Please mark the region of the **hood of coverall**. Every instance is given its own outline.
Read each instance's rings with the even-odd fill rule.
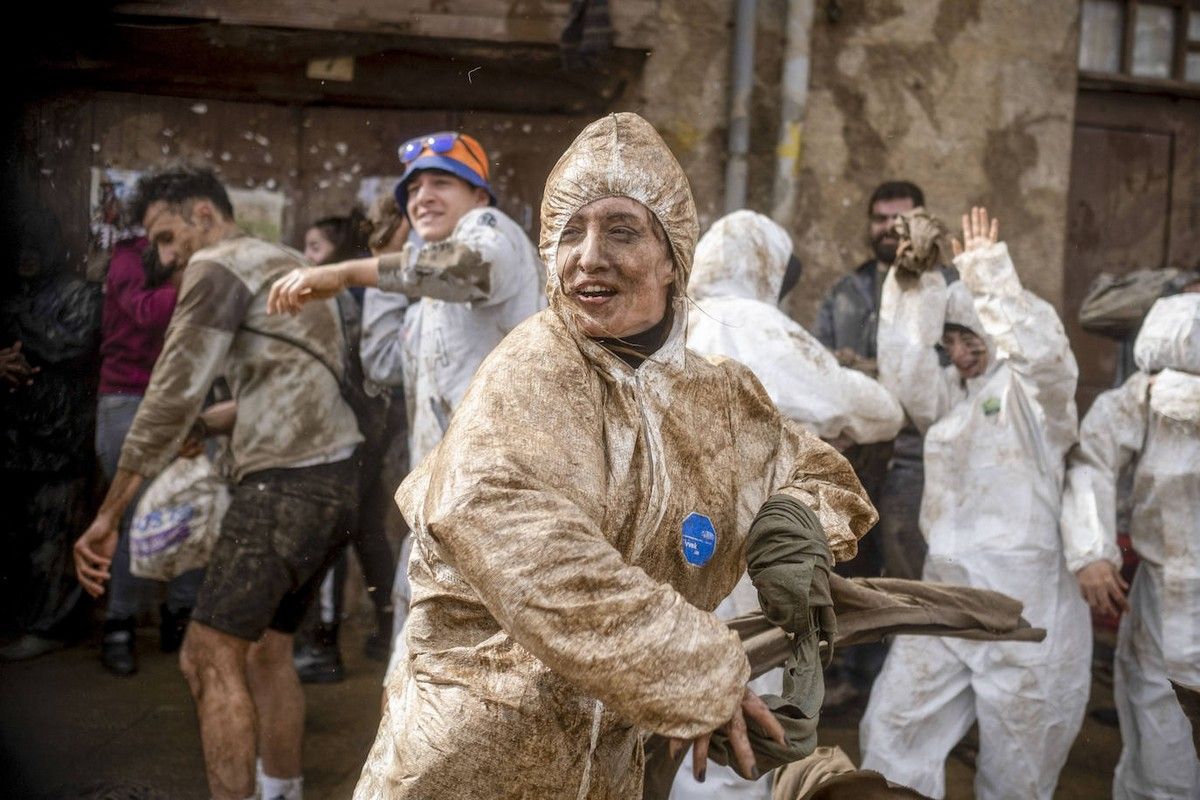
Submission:
[[[1200,294],[1188,293],[1160,299],[1150,309],[1135,342],[1134,353],[1137,366],[1145,372],[1157,372],[1168,369],[1200,375]]]
[[[647,207],[664,228],[672,254],[677,299],[688,282],[699,229],[696,209],[686,174],[659,134],[645,119],[634,113],[624,112],[609,115],[588,125],[567,149],[547,178],[541,212],[540,252],[548,271],[547,294],[549,305],[574,329],[573,315],[562,292],[557,265],[557,250],[562,231],[575,213],[592,202],[610,197],[628,197]],[[677,307],[677,324],[682,315]]]
[[[725,216],[715,222],[697,244],[688,292],[696,299],[718,296],[731,296],[756,300],[776,306],[792,249],[792,242],[784,229],[768,217],[749,210],[739,210]]]
[[[989,375],[996,367],[996,351],[994,342],[986,333],[976,311],[974,299],[971,293],[961,281],[956,281],[947,287],[947,299],[944,323],[957,325],[968,329],[982,340],[987,350],[988,363],[982,375]]]

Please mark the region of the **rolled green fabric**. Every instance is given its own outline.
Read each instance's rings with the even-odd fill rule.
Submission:
[[[824,693],[823,670],[820,642],[828,642],[827,653],[831,653],[837,629],[828,581],[833,558],[817,515],[788,495],[773,495],[762,505],[749,530],[746,555],[748,571],[767,620],[790,634],[790,651],[784,665],[783,696],[767,695],[761,696],[785,730],[785,743],[782,747],[748,723],[748,734],[760,774],[808,755],[817,747],[816,729]],[[717,764],[732,765],[728,739],[720,730],[713,735],[709,755]]]
[[[836,635],[836,622],[829,587],[829,575],[833,559],[820,523],[815,513],[797,500],[787,495],[775,494],[763,504],[751,525],[747,540],[746,558],[748,573],[758,593],[761,606],[768,621],[796,637],[804,636],[815,627],[820,627],[822,639],[831,643]]]

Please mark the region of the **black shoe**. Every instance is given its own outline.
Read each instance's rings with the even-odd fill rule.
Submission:
[[[320,684],[338,683],[344,680],[344,670],[337,643],[338,625],[320,625],[315,630],[311,641],[297,645],[293,660],[301,683]]]
[[[137,673],[137,664],[134,648],[134,620],[129,618],[106,620],[104,623],[101,656],[102,665],[113,675],[124,677]]]
[[[65,643],[62,639],[31,633],[27,633],[0,649],[0,660],[5,662],[29,660],[64,647]]]
[[[178,651],[182,644],[190,618],[191,608],[186,608],[172,613],[166,604],[161,604],[160,609],[160,650],[164,653],[172,653]]]

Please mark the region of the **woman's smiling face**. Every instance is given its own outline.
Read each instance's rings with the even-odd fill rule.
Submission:
[[[647,330],[661,321],[665,314],[674,277],[674,265],[669,245],[662,227],[645,206],[627,197],[609,197],[588,204],[575,213],[564,228],[559,238],[556,267],[564,294],[577,314],[583,332],[590,337],[627,337]]]

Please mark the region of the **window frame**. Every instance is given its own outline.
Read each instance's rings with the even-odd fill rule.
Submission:
[[[1076,57],[1080,88],[1127,89],[1200,97],[1200,81],[1186,81],[1186,61],[1189,53],[1200,54],[1200,40],[1190,41],[1187,33],[1192,19],[1200,18],[1200,0],[1118,0],[1122,8],[1120,49],[1118,61],[1118,73],[1078,69],[1079,53]],[[1139,6],[1153,6],[1173,9],[1175,18],[1174,41],[1172,46],[1170,79],[1139,76],[1132,74],[1137,14]],[[1081,0],[1080,8],[1081,20],[1083,4]]]

